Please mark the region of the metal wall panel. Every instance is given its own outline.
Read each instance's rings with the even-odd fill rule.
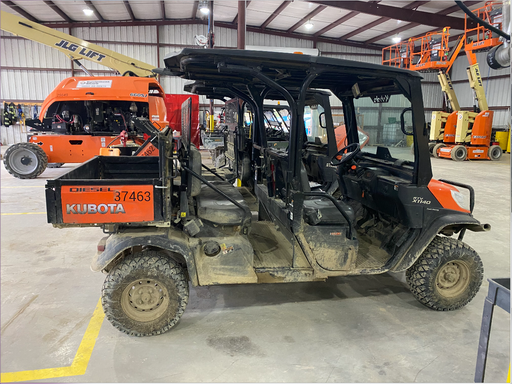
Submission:
[[[199,35],[207,35],[207,25],[167,25],[161,27],[159,32],[160,38],[161,43],[173,44],[177,44],[194,45],[194,36]],[[217,40],[216,43],[218,45],[222,45],[222,43]],[[215,30],[216,34],[218,31],[218,27]],[[156,35],[154,41],[156,43]]]
[[[24,39],[3,39],[2,37],[0,47],[0,66],[25,67],[50,68],[70,68],[70,60],[61,52],[48,46],[32,41]],[[14,36],[8,33],[5,33],[1,36]],[[66,32],[67,30],[58,29],[62,32]]]
[[[80,38],[86,40],[112,41],[117,42],[121,41],[126,42],[135,42],[156,43],[156,26],[133,26],[129,27],[125,26],[121,26],[117,27],[101,27],[89,28],[81,27],[72,29],[72,35]]]
[[[1,87],[1,100],[20,100],[43,101],[48,94],[65,78],[69,76],[69,72],[62,71],[56,72],[31,71],[19,70],[2,70],[0,71]]]
[[[338,52],[360,54],[380,54],[381,52],[377,50],[365,49],[357,47],[345,46],[334,44],[321,42],[317,44],[317,48],[321,51],[332,52]]]

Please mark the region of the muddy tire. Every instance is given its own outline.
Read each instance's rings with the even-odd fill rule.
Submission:
[[[463,145],[457,145],[452,148],[451,152],[451,156],[452,160],[457,161],[462,161],[466,160],[467,156],[467,148]]]
[[[48,163],[47,168],[61,168],[64,164],[65,163]]]
[[[105,280],[102,290],[102,303],[105,314],[114,327],[127,334],[137,336],[148,336],[157,335],[168,331],[179,321],[187,305],[189,294],[188,282],[183,268],[175,261],[163,254],[156,251],[143,251],[125,258],[111,270]]]
[[[30,179],[35,178],[44,172],[48,164],[47,156],[43,149],[37,145],[32,143],[18,143],[10,146],[6,151],[4,157],[4,165],[7,171],[16,178],[25,179]]]
[[[448,311],[458,309],[469,303],[474,297],[480,288],[483,277],[483,266],[480,258],[474,250],[461,241],[452,238],[436,236],[412,267],[406,271],[406,278],[411,291],[418,301],[431,309],[441,311]]]
[[[438,152],[440,148],[446,147],[447,146],[443,143],[439,143],[435,145],[434,146],[432,150],[432,153],[431,153],[433,157],[438,158],[439,158]]]
[[[488,152],[488,156],[491,161],[495,161],[499,160],[502,156],[503,152],[500,146],[496,145],[492,145],[494,146],[489,147]]]

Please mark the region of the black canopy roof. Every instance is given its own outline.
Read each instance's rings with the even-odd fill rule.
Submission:
[[[294,54],[258,51],[215,49],[193,49],[187,48],[179,52],[170,54],[163,59],[167,68],[156,70],[161,75],[171,75],[193,80],[223,82],[234,85],[239,84],[256,83],[260,82],[247,72],[241,70],[245,67],[258,71],[272,80],[287,88],[292,87],[300,87],[308,74],[315,71],[320,74],[310,83],[310,88],[329,89],[335,89],[342,93],[350,92],[353,85],[357,82],[362,94],[400,93],[394,80],[398,78],[417,81],[422,78],[417,72],[391,67],[367,63],[324,57]]]

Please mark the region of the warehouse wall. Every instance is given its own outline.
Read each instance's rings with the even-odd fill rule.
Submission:
[[[63,53],[35,42],[17,38],[1,40],[0,63],[1,99],[11,101],[42,101],[61,80],[72,75],[71,61]],[[168,53],[181,50],[184,46],[194,47],[194,35],[207,35],[207,26],[202,25],[158,26],[72,28],[73,35],[98,44],[121,53],[156,66],[163,66],[163,60]],[[508,69],[490,72],[485,62],[485,54],[478,54],[482,77],[503,76],[497,79],[485,80],[490,107],[499,107],[495,112],[495,125],[506,126],[510,118],[510,110],[504,108],[510,103],[510,78],[505,76],[509,73]],[[378,64],[381,60],[379,51],[358,48],[319,42],[316,47],[322,56],[352,60]],[[248,32],[246,38],[246,44],[274,47],[314,48],[313,41]],[[424,105],[426,109],[426,121],[430,120],[431,111],[442,108],[443,102],[442,93],[435,74],[421,74],[424,78],[423,87]],[[467,60],[464,55],[456,60],[451,76],[462,107],[471,107],[472,101],[465,71]],[[237,30],[216,27],[216,48],[235,48],[237,41]],[[166,77],[160,80],[166,93],[183,93],[184,79]],[[91,62],[84,62],[85,66],[97,75],[107,75],[112,72],[107,68]],[[73,67],[74,75],[79,76],[85,75],[80,69]],[[58,30],[69,34],[69,30],[66,28]],[[2,31],[0,36],[13,36]],[[339,102],[333,100],[333,105],[340,107]],[[202,98],[201,103],[207,102]]]
[[[0,97],[4,100],[23,101],[42,101],[60,81],[71,75],[71,62],[63,53],[35,42],[17,38],[15,39],[2,39],[0,58],[2,87]],[[207,26],[203,25],[157,26],[71,28],[72,35],[97,44],[134,58],[156,66],[163,66],[163,60],[169,53],[180,50],[184,47],[194,47],[194,35],[207,35]],[[319,42],[317,47],[324,56],[374,63],[380,63],[380,52],[376,51]],[[246,38],[246,45],[277,47],[314,48],[313,41],[248,32]],[[215,43],[217,48],[237,48],[237,30],[224,28],[215,28]],[[184,79],[166,77],[160,80],[166,93],[183,93]],[[91,62],[83,61],[84,65],[98,75],[110,73],[108,68]],[[74,71],[77,76],[83,75],[82,71],[75,66]],[[2,30],[1,36],[13,36]],[[69,33],[69,29],[58,29],[65,33]],[[157,27],[159,41],[157,45]]]

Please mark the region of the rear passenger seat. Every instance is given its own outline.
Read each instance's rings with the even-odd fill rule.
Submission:
[[[197,214],[199,218],[216,224],[230,226],[240,225],[244,216],[244,212],[230,201],[206,185],[202,185],[200,194],[196,196],[197,208]],[[246,214],[250,216],[250,210],[239,191],[227,182],[211,182],[223,192],[246,208]]]

